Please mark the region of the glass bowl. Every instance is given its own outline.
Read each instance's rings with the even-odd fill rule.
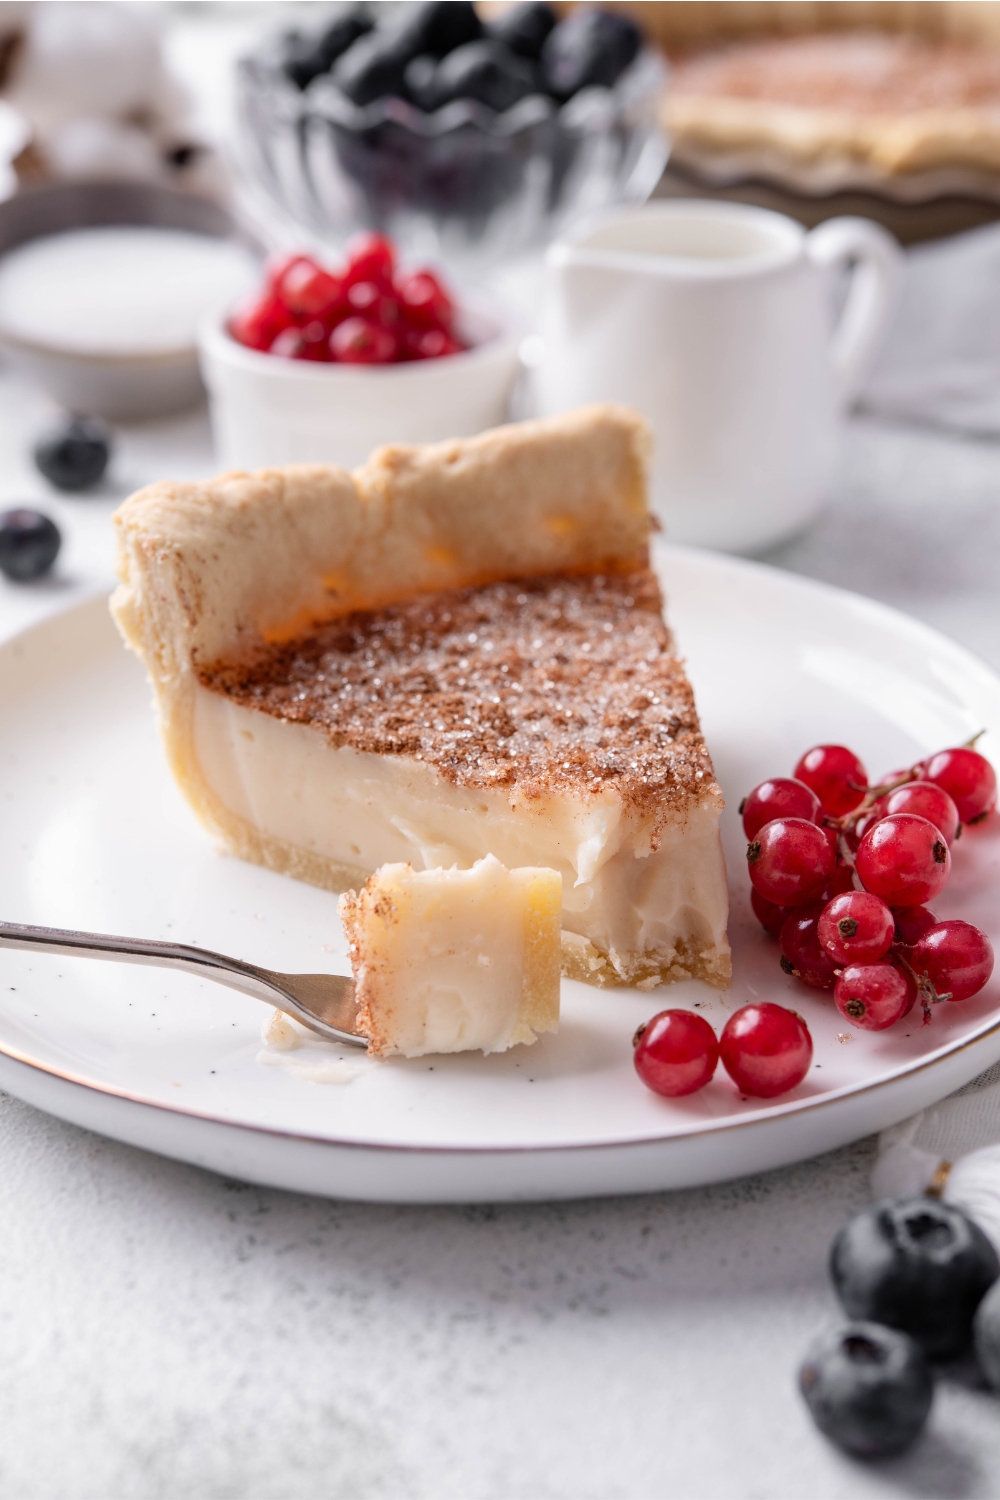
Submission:
[[[336,247],[362,226],[390,234],[406,256],[428,257],[482,273],[549,242],[574,216],[617,202],[645,200],[658,182],[669,150],[657,113],[667,73],[662,55],[646,47],[612,87],[585,88],[560,107],[546,96],[532,95],[501,114],[471,100],[458,100],[429,115],[395,96],[358,108],[324,75],[301,92],[272,60],[252,55],[239,61],[237,93],[240,156],[248,179],[279,210],[315,239]]]

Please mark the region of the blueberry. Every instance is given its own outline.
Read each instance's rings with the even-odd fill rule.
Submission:
[[[974,1347],[981,1369],[989,1384],[995,1389],[1000,1390],[1000,1280],[992,1286],[980,1303],[973,1322]]]
[[[882,1200],[860,1210],[840,1230],[831,1247],[830,1271],[837,1294],[848,1316],[883,1323],[912,1335],[932,1359],[961,1355],[971,1339],[973,1317],[983,1296],[1000,1274],[1000,1263],[990,1242],[974,1222],[952,1205],[925,1196]]]
[[[78,417],[39,439],[33,450],[35,464],[44,477],[56,488],[65,491],[80,491],[95,485],[105,473],[111,453],[111,436],[103,424],[93,419]]]
[[[456,99],[473,99],[498,112],[504,111],[538,89],[532,66],[496,41],[477,41],[456,49],[440,62],[424,90],[425,108],[436,109]]]
[[[372,31],[358,38],[336,61],[331,74],[333,81],[352,102],[362,107],[382,97],[403,95],[404,89],[404,76],[407,63],[413,55],[393,31]]]
[[[0,514],[0,573],[12,581],[25,582],[38,578],[50,570],[60,549],[61,541],[60,531],[50,518],[31,509],[19,508]]]
[[[350,5],[339,10],[325,28],[307,37],[297,32],[287,33],[283,40],[282,70],[301,89],[305,89],[314,78],[328,71],[332,65],[358,38],[371,30],[373,23],[361,5]]]
[[[451,131],[438,141],[424,137],[390,119],[360,130],[337,129],[336,138],[337,159],[344,173],[363,190],[373,222],[386,222],[399,211],[419,211],[462,221],[465,231],[474,237],[486,232],[488,217],[523,190],[527,163],[538,136],[528,131],[525,149],[489,132],[465,132],[457,150]]]
[[[311,40],[298,39],[289,42],[284,50],[281,66],[282,71],[300,90],[304,90],[315,78],[325,72],[327,67],[320,52]]]
[[[319,33],[315,41],[316,50],[324,61],[324,70],[328,69],[358,38],[372,30],[373,23],[365,7],[355,4],[343,7]]]
[[[457,48],[482,37],[484,29],[473,4],[466,0],[421,0],[421,3],[407,5],[405,19],[400,23],[389,28],[401,48],[406,51],[408,59],[424,52],[440,59]]]
[[[421,109],[429,108],[430,91],[438,64],[436,59],[428,54],[420,54],[408,63],[405,70],[404,81],[407,97]]]
[[[163,157],[168,166],[178,170],[182,170],[192,165],[203,155],[205,148],[193,143],[183,142],[164,149]]]
[[[514,6],[488,25],[488,35],[506,46],[519,55],[535,61],[539,59],[546,39],[556,24],[557,19],[552,7],[538,0]]]
[[[542,50],[542,62],[547,88],[558,99],[566,100],[585,86],[611,86],[635,58],[641,46],[641,33],[627,17],[598,10],[587,9],[575,11],[553,29],[546,40]]]
[[[816,1339],[799,1371],[799,1385],[816,1425],[829,1439],[855,1456],[872,1458],[898,1454],[910,1446],[922,1430],[932,1404],[933,1386],[928,1363],[919,1345],[908,1335],[875,1323],[859,1321]]]

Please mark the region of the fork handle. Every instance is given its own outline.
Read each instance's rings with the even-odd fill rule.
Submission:
[[[236,959],[188,945],[55,928],[0,922],[0,947],[51,953],[71,952],[75,956],[119,959],[140,964],[176,968],[212,979],[261,998],[270,987],[264,977],[266,973]]]
[[[282,982],[286,977],[219,953],[184,944],[4,922],[0,922],[0,948],[86,957],[176,969],[209,979],[275,1006],[327,1039],[358,1044],[359,1036],[323,1021],[306,1009]]]

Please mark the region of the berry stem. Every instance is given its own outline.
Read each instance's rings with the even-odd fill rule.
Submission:
[[[852,833],[877,802],[897,789],[918,778],[918,771],[912,767],[907,773],[893,780],[865,787],[863,801],[856,808],[841,816],[825,815],[826,824],[838,832],[838,854],[843,863],[853,870],[855,866],[853,852],[846,840],[848,834]]]
[[[864,803],[851,815],[859,819],[880,799],[889,795],[894,791],[918,778],[918,771],[914,768],[910,768],[906,773],[891,780],[867,787]]]
[[[838,827],[837,834],[838,856],[843,864],[853,872],[855,868],[855,862],[854,853],[851,849],[844,831]],[[847,818],[854,818],[855,814],[848,814]]]
[[[931,1017],[931,1005],[950,1000],[952,996],[951,992],[939,993],[927,973],[921,974],[917,973],[898,946],[894,945],[891,951],[894,960],[905,969],[916,983],[924,1017],[923,1025],[929,1024]]]

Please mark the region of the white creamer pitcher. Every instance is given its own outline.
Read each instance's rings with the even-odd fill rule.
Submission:
[[[810,232],[782,214],[738,204],[692,199],[618,208],[553,244],[548,253],[541,351],[533,377],[534,404],[542,415],[605,399],[630,404],[649,420],[656,440],[651,479],[653,503],[673,540],[738,551],[764,548],[806,524],[825,499],[835,461],[839,420],[869,368],[891,312],[901,257],[893,237],[866,219],[840,217]],[[847,293],[839,319],[834,319],[835,272],[850,267]]]

